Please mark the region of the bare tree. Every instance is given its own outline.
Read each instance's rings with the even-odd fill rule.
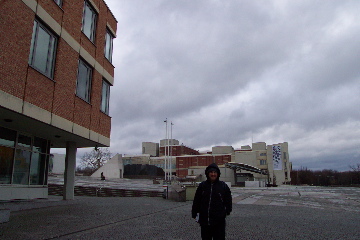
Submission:
[[[357,164],[352,166],[348,166],[355,172],[360,172],[360,163]]]
[[[351,168],[354,178],[354,182],[352,178],[352,183],[359,184],[360,184],[360,163],[355,164],[357,165],[349,166]]]
[[[105,164],[111,157],[111,154],[108,148],[95,148],[89,153],[85,153],[81,158],[81,167],[90,169],[94,172],[95,171]]]

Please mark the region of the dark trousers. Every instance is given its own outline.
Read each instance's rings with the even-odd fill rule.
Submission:
[[[201,234],[202,240],[225,240],[225,229],[226,225],[225,220],[223,223],[216,225],[207,225],[201,226]]]

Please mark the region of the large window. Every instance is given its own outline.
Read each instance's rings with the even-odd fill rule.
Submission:
[[[101,111],[107,114],[109,114],[109,107],[110,89],[110,84],[103,80],[102,89],[101,109]]]
[[[19,134],[15,131],[0,127],[0,184],[40,185],[47,185],[47,164],[49,157],[49,143],[47,140],[22,134]]]
[[[32,38],[31,45],[29,60],[29,64],[34,68],[48,77],[53,78],[54,67],[56,46],[57,44],[57,37],[42,24],[37,20],[35,20],[34,23]]]
[[[105,50],[104,48],[105,53],[105,57],[111,62],[112,62],[113,43],[114,36],[111,34],[109,30],[107,30],[105,40]]]
[[[10,184],[11,182],[12,170],[12,166],[14,155],[14,148],[7,147],[3,146],[0,145],[0,184]]]
[[[85,0],[84,5],[83,17],[82,26],[82,31],[93,43],[95,39],[96,23],[97,15],[95,10],[94,9],[87,0],[86,2]]]
[[[46,155],[47,149],[47,142],[46,140],[35,137],[34,140],[33,149],[30,168],[30,184],[33,185],[43,185],[45,181],[46,158],[48,156]]]
[[[92,72],[92,68],[82,60],[80,58],[79,62],[78,71],[77,83],[77,87],[76,92],[77,96],[88,102],[90,102],[90,92],[91,86]]]
[[[11,184],[12,169],[14,154],[14,150],[16,138],[16,132],[5,128],[0,127],[0,184]]]

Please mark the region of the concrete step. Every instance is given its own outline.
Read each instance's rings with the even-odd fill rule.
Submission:
[[[141,190],[121,189],[101,188],[93,187],[75,186],[74,191],[75,196],[88,196],[111,197],[140,197],[144,196],[149,197],[162,197],[162,191],[151,191]],[[48,187],[48,194],[50,195],[63,196],[63,185],[49,184]]]

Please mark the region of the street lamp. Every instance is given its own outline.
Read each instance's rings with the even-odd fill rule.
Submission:
[[[165,137],[164,152],[164,172],[165,174],[164,179],[166,182],[167,178],[167,170],[166,172],[167,166],[167,149],[166,142],[168,138],[168,135],[167,128],[168,130],[167,121],[168,123],[167,119],[167,117],[165,121],[164,121],[166,124],[166,129],[165,133],[166,131]]]
[[[170,181],[172,177],[172,147],[173,143],[172,140],[173,142],[172,137],[172,126],[174,125],[172,121],[171,120],[171,126],[170,124],[171,128],[171,129],[170,133],[171,132],[170,136],[171,142],[171,148],[169,145],[170,149],[170,153],[169,156],[170,154],[169,163],[169,171],[170,169],[169,176],[170,180],[169,178]]]

